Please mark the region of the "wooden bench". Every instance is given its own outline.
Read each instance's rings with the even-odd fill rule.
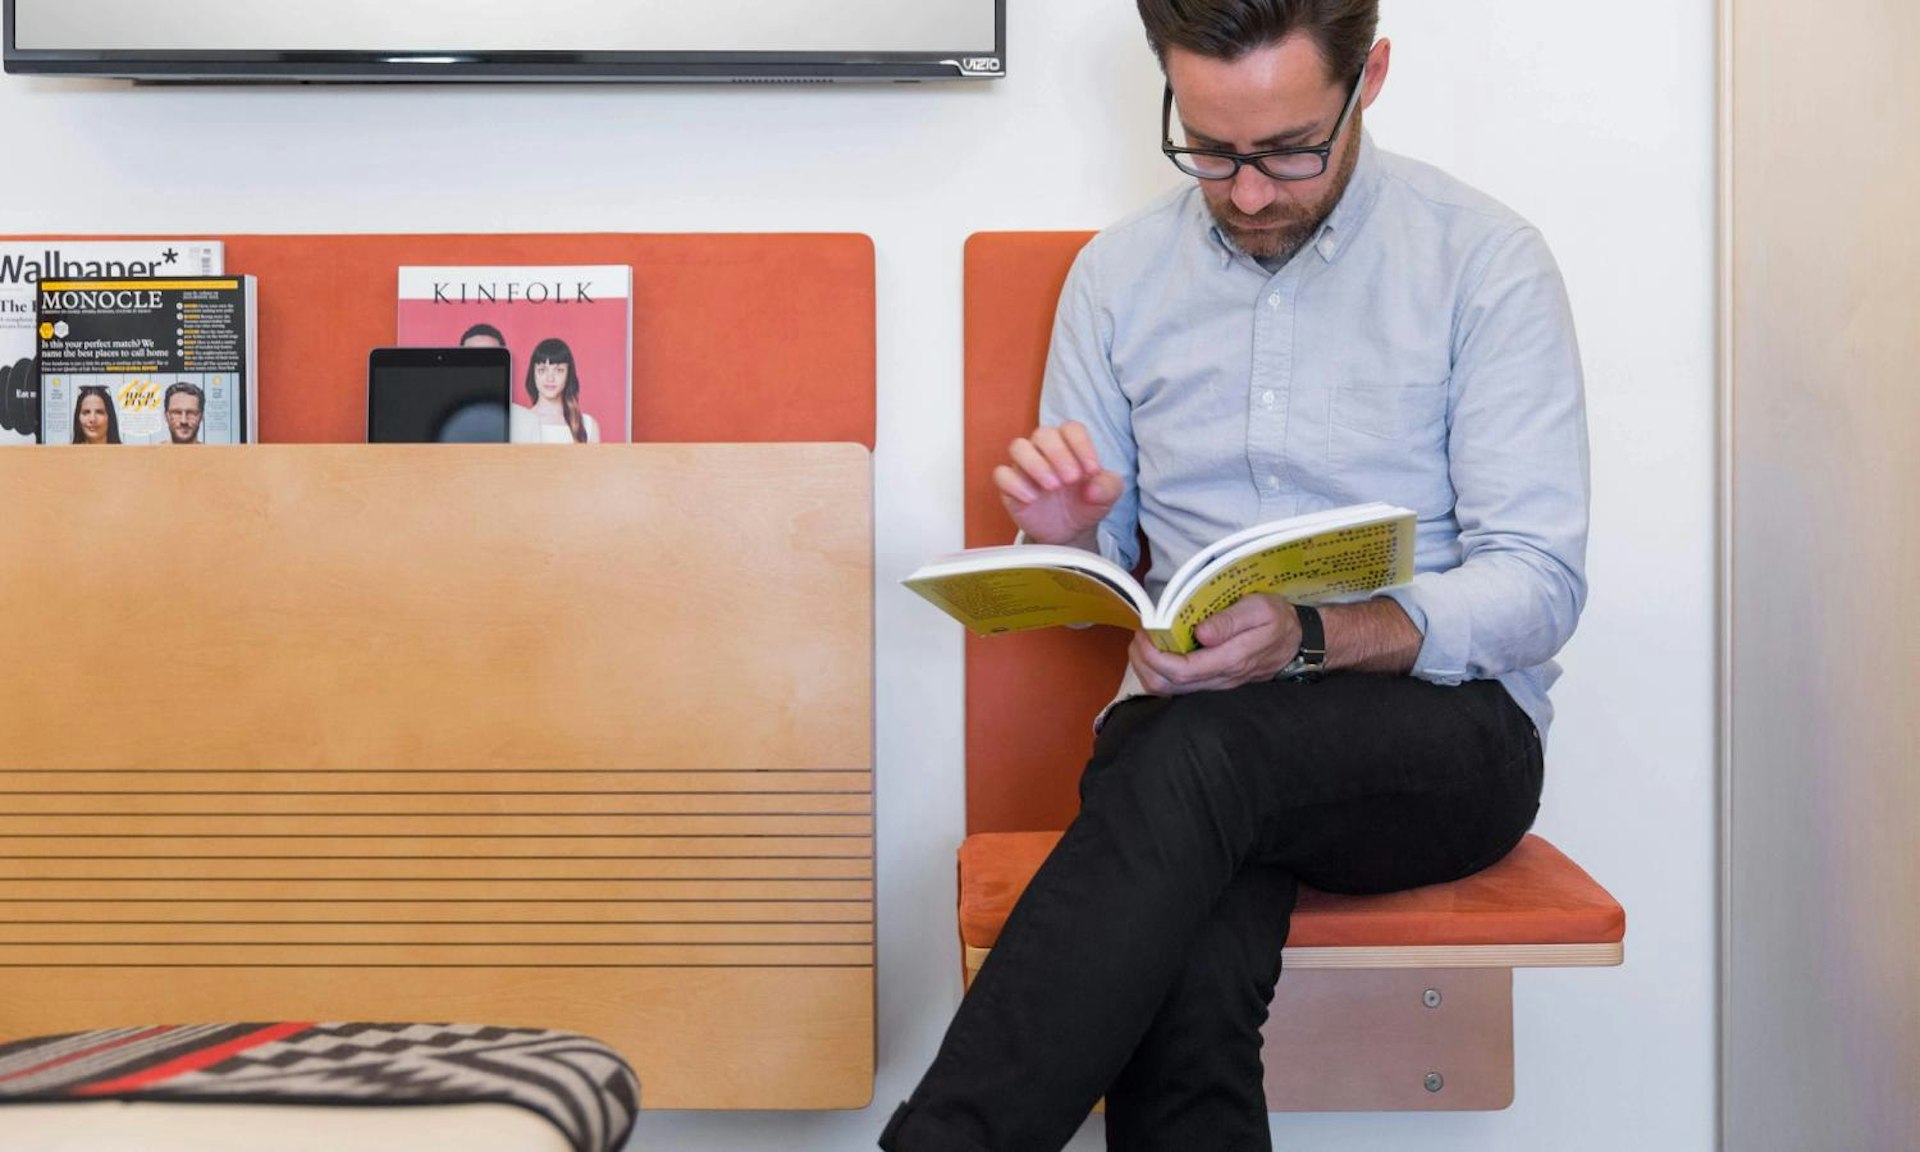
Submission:
[[[1622,962],[1625,918],[1619,904],[1572,861],[1538,836],[1531,836],[1504,861],[1467,880],[1405,893],[1356,899],[1302,889],[1267,1034],[1268,1101],[1275,1111],[1500,1109],[1514,1098],[1511,975],[1514,967],[1611,966]],[[1110,697],[1124,663],[1128,636],[1118,629],[1054,630],[966,640],[967,838],[960,852],[960,930],[965,974],[969,979],[992,946],[1013,904],[1077,807],[1077,776],[1092,746],[1091,719]],[[965,262],[965,437],[967,546],[1007,543],[1012,531],[988,477],[1010,441],[1033,426],[1055,303],[1070,264],[1090,233],[981,233],[969,238]]]

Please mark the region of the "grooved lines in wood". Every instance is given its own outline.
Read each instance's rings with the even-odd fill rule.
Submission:
[[[831,922],[872,924],[871,900],[782,900],[578,902],[558,905],[545,901],[467,903],[276,901],[242,903],[204,901],[136,902],[40,902],[7,904],[0,932],[26,931],[21,925],[48,923],[110,923],[149,922],[160,916],[179,923],[308,923],[359,922],[389,924],[429,924],[485,922],[529,926],[551,923],[658,923]]]
[[[565,452],[270,446],[202,453],[6,454],[0,479],[19,509],[0,521],[0,576],[17,604],[31,604],[0,673],[0,968],[100,969],[859,968],[872,966],[871,538],[868,455],[846,445],[649,445]],[[67,513],[88,508],[84,531]]]
[[[871,773],[864,772],[356,772],[0,771],[0,833],[31,829],[37,836],[0,835],[0,967],[437,967],[860,966],[872,959]],[[484,834],[534,826],[550,831],[541,856],[508,854]],[[471,832],[457,853],[418,855],[422,833]],[[751,821],[730,838],[659,835],[710,827],[715,817]],[[821,855],[821,839],[850,841],[859,854]],[[617,834],[638,819],[660,825],[653,834]],[[61,840],[45,834],[93,829],[92,839]],[[208,851],[235,840],[253,849],[245,854]],[[114,845],[115,854],[82,855],[86,844]],[[814,834],[757,837],[749,828]],[[751,851],[768,838],[787,851]]]
[[[872,810],[868,796],[857,794],[769,793],[594,794],[365,794],[318,793],[256,794],[97,793],[82,795],[19,793],[0,797],[0,802],[13,817],[74,818],[172,816],[239,818],[253,815],[323,817],[399,816],[444,819],[468,816],[549,817],[555,816],[756,815],[866,815]]]
[[[655,835],[618,845],[578,838],[529,836],[510,839],[454,836],[373,837],[275,836],[241,835],[214,837],[52,837],[37,835],[0,837],[0,857],[45,859],[267,858],[304,859],[319,857],[367,859],[390,858],[447,859],[629,859],[774,857],[871,858],[870,844],[862,834],[797,836],[747,834],[731,836]]]
[[[704,836],[871,836],[872,822],[870,816],[808,815],[645,815],[621,816],[505,815],[418,815],[257,816],[243,824],[223,815],[132,816],[0,816],[0,838],[89,836],[120,840],[132,837],[332,837],[346,839],[362,837],[474,837],[605,838],[628,842],[649,837]]]
[[[280,770],[179,771],[151,770],[87,770],[39,771],[14,770],[0,773],[0,796],[40,793],[58,794],[127,793],[184,794],[214,793],[481,794],[610,795],[700,793],[871,793],[871,774],[864,771],[809,770],[795,771],[538,771],[457,770],[415,771],[343,769],[320,772]]]

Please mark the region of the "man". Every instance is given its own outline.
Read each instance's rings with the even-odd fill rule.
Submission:
[[[164,395],[164,413],[170,436],[170,443],[177,445],[198,443],[204,412],[204,396],[200,387],[185,381],[178,381],[168,387]]]
[[[496,327],[486,323],[474,323],[462,335],[459,342],[462,347],[482,347],[505,348],[506,344],[503,333]]]
[[[1361,602],[1304,609],[1271,597],[1249,598],[1200,625],[1201,650],[1170,656],[1137,635],[1121,700],[1107,714],[1082,781],[1082,810],[1011,916],[924,1079],[880,1139],[896,1152],[1028,1152],[1061,1147],[1104,1092],[1109,1150],[1223,1152],[1270,1148],[1259,1047],[1298,883],[1344,892],[1382,892],[1459,878],[1499,860],[1529,827],[1537,810],[1554,654],[1570,636],[1585,598],[1587,455],[1580,367],[1562,281],[1540,236],[1506,209],[1433,169],[1377,151],[1361,127],[1389,74],[1390,44],[1374,41],[1378,0],[1137,0],[1169,85],[1165,152],[1195,183],[1098,236],[1080,255],[1060,298],[1037,430],[1014,443],[994,480],[1027,540],[1094,548],[1130,567],[1145,533],[1152,593],[1200,546],[1253,522],[1368,500],[1395,502],[1419,513],[1415,582]]]

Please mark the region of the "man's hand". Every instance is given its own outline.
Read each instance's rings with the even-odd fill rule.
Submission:
[[[1289,602],[1275,595],[1252,595],[1237,602],[1199,624],[1194,632],[1202,647],[1184,656],[1161,652],[1144,633],[1136,633],[1129,658],[1144,688],[1158,696],[1225,690],[1273,677],[1292,660],[1300,645],[1298,614]],[[1355,603],[1320,606],[1327,648],[1327,669],[1402,674],[1412,671],[1424,639],[1402,608],[1390,598],[1378,597]]]
[[[1299,647],[1301,635],[1296,611],[1283,597],[1252,594],[1203,621],[1194,632],[1202,647],[1182,656],[1159,650],[1144,632],[1135,634],[1129,657],[1143,686],[1152,694],[1165,696],[1232,689],[1251,682],[1270,680],[1291,661]]]
[[[1097,549],[1096,529],[1122,493],[1123,484],[1119,476],[1103,469],[1086,428],[1073,420],[1060,427],[1040,426],[1028,437],[1013,440],[1009,448],[1009,463],[994,468],[993,479],[1008,513],[1030,541]]]

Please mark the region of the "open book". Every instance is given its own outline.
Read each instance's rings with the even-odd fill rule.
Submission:
[[[1271,592],[1299,602],[1341,598],[1411,581],[1416,515],[1396,506],[1370,502],[1260,524],[1228,536],[1196,554],[1171,577],[1157,604],[1130,574],[1103,556],[1077,548],[1045,545],[1015,545],[972,549],[933,560],[902,582],[980,635],[1061,625],[1106,624],[1147,631],[1161,649],[1182,654],[1197,647],[1192,631],[1202,621],[1246,595]]]

